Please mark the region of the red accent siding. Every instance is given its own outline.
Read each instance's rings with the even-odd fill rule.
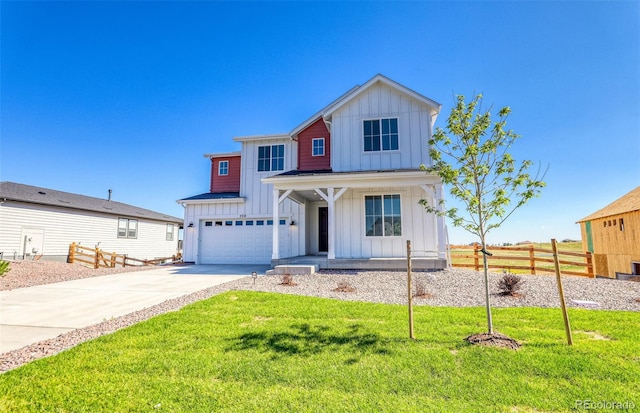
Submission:
[[[210,192],[214,193],[221,192],[240,192],[240,180],[241,160],[241,156],[231,156],[229,157],[211,158],[212,163],[211,172],[211,179]],[[229,161],[228,175],[218,175],[220,161]]]
[[[330,134],[322,118],[320,118],[298,134],[298,170],[305,171],[331,169]],[[312,142],[313,138],[324,138],[325,151],[324,156],[312,156]]]

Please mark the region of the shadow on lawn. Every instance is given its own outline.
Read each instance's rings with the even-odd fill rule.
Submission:
[[[312,326],[308,324],[296,324],[291,326],[288,332],[281,332],[263,331],[243,334],[232,340],[234,344],[227,350],[236,351],[249,350],[253,349],[262,352],[273,352],[274,357],[285,355],[309,356],[331,351],[339,350],[350,356],[346,363],[353,363],[358,361],[360,357],[366,354],[389,354],[390,351],[386,348],[386,341],[376,334],[372,333],[361,332],[362,326],[356,324],[349,326],[349,331],[342,333],[334,333],[330,327],[324,326]]]

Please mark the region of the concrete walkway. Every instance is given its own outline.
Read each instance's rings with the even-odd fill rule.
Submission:
[[[176,267],[160,267],[156,269],[95,277],[0,292],[0,353],[11,351],[46,339],[53,338],[65,332],[95,324],[158,304],[165,301],[250,275],[253,270],[262,276],[269,266],[225,265],[193,265]]]

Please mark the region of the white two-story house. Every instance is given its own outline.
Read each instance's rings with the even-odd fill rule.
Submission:
[[[406,268],[407,240],[411,240],[414,269],[437,269],[446,267],[446,229],[444,219],[426,212],[419,202],[423,198],[433,205],[438,205],[443,196],[442,183],[438,176],[427,174],[419,166],[431,164],[427,144],[442,105],[382,75],[377,75],[362,85],[353,88],[288,133],[233,138],[242,145],[240,152],[204,154],[211,162],[211,184],[208,192],[176,201],[185,206],[184,260],[198,264],[217,263],[251,263],[255,264],[316,263],[322,268]]]

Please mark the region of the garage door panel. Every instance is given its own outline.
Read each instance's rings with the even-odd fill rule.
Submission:
[[[272,226],[265,225],[257,226],[238,225],[236,220],[232,226],[222,225],[216,226],[214,221],[201,221],[200,226],[199,251],[198,262],[202,264],[267,264],[271,261],[272,245]],[[212,222],[208,227],[205,222]]]

